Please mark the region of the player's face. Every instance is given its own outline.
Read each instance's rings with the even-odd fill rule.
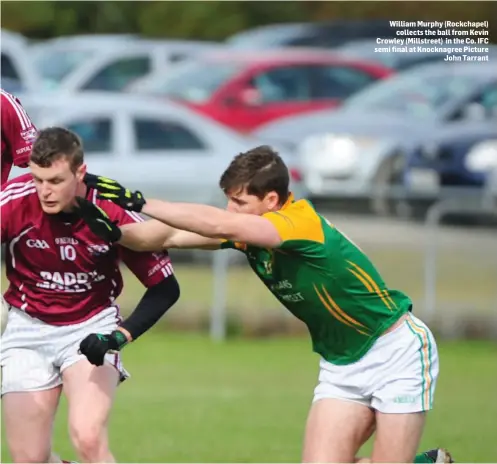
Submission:
[[[227,205],[227,210],[231,212],[249,214],[262,215],[268,212],[278,210],[278,195],[274,192],[270,192],[262,199],[258,198],[257,196],[248,194],[245,189],[240,191],[227,193],[228,204]]]
[[[31,171],[43,211],[48,214],[56,214],[62,211],[68,212],[74,207],[76,195],[84,195],[85,189],[83,182],[84,175],[86,171],[86,165],[82,165],[74,173],[71,169],[69,161],[64,157],[53,162],[50,167],[42,167],[30,162],[30,167]]]

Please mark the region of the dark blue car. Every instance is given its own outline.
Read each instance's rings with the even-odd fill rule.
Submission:
[[[414,149],[408,154],[404,177],[406,188],[411,188],[410,181],[413,172],[421,172],[421,170],[429,170],[435,173],[438,178],[441,187],[482,187],[492,169],[497,169],[497,113],[494,121],[469,122],[463,127],[454,128],[449,126],[442,129],[436,134]]]

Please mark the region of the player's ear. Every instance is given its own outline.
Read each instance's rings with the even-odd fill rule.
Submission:
[[[267,209],[270,211],[276,210],[278,206],[279,202],[279,198],[278,194],[274,191],[269,191],[266,195],[263,200]]]
[[[85,175],[87,171],[87,165],[85,164],[83,164],[77,168],[76,173],[76,177],[78,182],[83,182]]]

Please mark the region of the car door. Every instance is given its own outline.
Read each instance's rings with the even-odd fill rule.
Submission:
[[[257,126],[281,117],[306,111],[313,109],[311,80],[308,66],[297,64],[295,65],[289,65],[277,66],[259,71],[252,76],[249,82],[249,87],[255,89],[260,101],[251,107],[247,108],[247,114],[252,115],[253,119],[253,126]]]
[[[341,64],[325,64],[321,65],[313,65],[309,67],[312,81],[312,99],[318,107],[338,106],[346,99],[355,93],[358,92],[377,80],[376,77],[361,69]]]
[[[311,86],[307,67],[302,65],[287,65],[283,66],[271,66],[247,71],[222,91],[222,97],[219,93],[219,110],[217,119],[241,132],[250,132],[265,123],[278,118],[298,112],[308,110],[310,106]]]
[[[82,139],[84,151],[88,172],[113,178],[120,178],[120,172],[115,168],[122,165],[122,158],[123,154],[116,143],[117,138],[117,130],[115,118],[112,114],[100,114],[74,115],[60,118],[55,124],[64,127],[76,133]]]
[[[172,115],[162,115],[151,113],[133,113],[130,118],[130,128],[133,138],[133,145],[131,157],[128,161],[132,170],[136,185],[142,190],[145,195],[176,201],[197,202],[211,202],[212,195],[217,189],[217,179],[218,173],[213,162],[214,151],[210,141],[200,130],[180,118],[176,118]]]

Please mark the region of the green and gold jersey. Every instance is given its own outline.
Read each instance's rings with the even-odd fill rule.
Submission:
[[[343,365],[355,362],[365,354],[384,331],[411,308],[411,299],[401,292],[389,289],[372,263],[358,246],[314,210],[311,204],[305,200],[293,201],[292,196],[279,212],[270,212],[263,216],[272,222],[279,232],[282,242],[277,248],[267,249],[236,242],[225,241],[221,248],[235,248],[245,253],[252,269],[282,304],[307,325],[312,338],[314,351],[331,363]]]

